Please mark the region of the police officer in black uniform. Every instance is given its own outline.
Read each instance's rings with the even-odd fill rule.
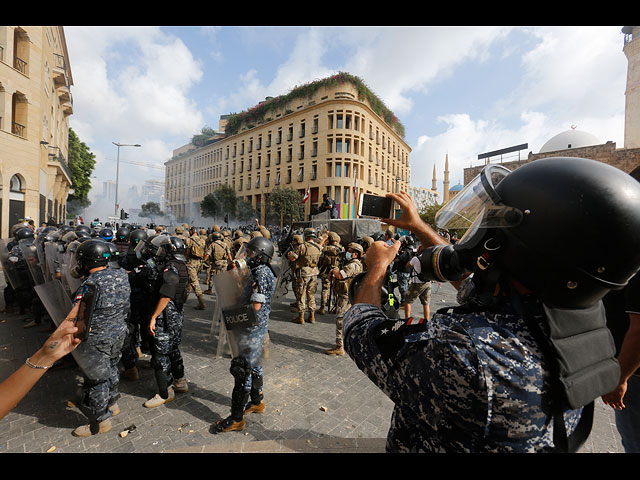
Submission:
[[[149,242],[140,243],[137,248],[143,258],[152,259],[158,267],[159,274],[155,286],[153,298],[153,311],[150,318],[148,330],[152,338],[152,357],[151,364],[154,371],[159,392],[143,404],[148,408],[156,407],[173,400],[176,392],[184,393],[189,390],[185,379],[183,359],[179,347],[181,339],[184,316],[183,307],[187,297],[186,289],[188,282],[184,241],[178,237],[159,235]]]

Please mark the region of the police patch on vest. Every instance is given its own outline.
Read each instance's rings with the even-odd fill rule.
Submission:
[[[229,330],[248,328],[257,325],[258,321],[255,311],[252,304],[248,305],[238,306],[222,310],[222,313],[226,328]]]

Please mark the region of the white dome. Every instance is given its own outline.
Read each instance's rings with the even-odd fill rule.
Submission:
[[[572,148],[577,148],[596,145],[600,145],[602,142],[593,135],[589,133],[572,129],[570,130],[564,131],[548,140],[542,147],[539,152],[540,153],[550,152]]]

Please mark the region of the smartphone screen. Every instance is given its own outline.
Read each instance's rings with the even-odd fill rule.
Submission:
[[[370,194],[362,194],[360,201],[360,216],[366,217],[387,218],[391,218],[392,214],[392,209],[393,199],[386,197],[378,196]]]

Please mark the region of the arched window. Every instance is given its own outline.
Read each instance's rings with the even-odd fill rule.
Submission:
[[[11,179],[10,180],[10,190],[11,192],[22,193],[22,183],[18,175],[13,175]]]

